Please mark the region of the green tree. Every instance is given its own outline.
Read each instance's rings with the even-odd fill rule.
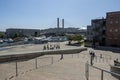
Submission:
[[[70,45],[72,41],[78,41],[78,43],[82,42],[80,41],[83,40],[83,36],[79,34],[72,34],[70,35],[66,35],[69,41],[69,43]]]
[[[79,41],[77,42],[82,46],[84,46],[84,37],[81,35],[75,35],[75,39],[76,37],[75,41]]]
[[[70,45],[71,43],[74,39],[74,36],[72,35],[67,35],[66,33],[67,38],[69,42]]]
[[[82,39],[83,41],[83,36],[78,34],[74,35],[74,40],[80,42]]]
[[[0,33],[0,38],[4,38],[5,36],[5,34],[1,32]]]
[[[13,39],[15,40],[13,41],[17,42],[22,40],[22,38],[21,37],[17,37]]]
[[[19,36],[18,32],[15,32],[13,37],[15,38],[19,37]]]

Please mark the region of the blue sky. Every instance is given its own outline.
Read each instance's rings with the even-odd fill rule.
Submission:
[[[65,20],[65,27],[76,27],[80,28],[87,25],[91,24],[91,19],[100,18],[100,17],[104,17],[106,16],[106,12],[119,11],[120,11],[120,0],[0,0],[0,31],[5,31],[6,28],[25,28],[36,29],[40,29],[51,28],[56,27],[56,18],[59,17],[61,21],[62,18],[66,19]]]

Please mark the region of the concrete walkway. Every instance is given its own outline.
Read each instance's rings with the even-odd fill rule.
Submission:
[[[85,63],[88,61],[90,61],[89,50],[91,50],[90,48],[86,51],[81,52],[78,54],[68,54],[64,55],[64,56],[63,60],[60,60],[60,56],[62,55],[50,55],[42,56],[38,61],[38,69],[35,69],[35,59],[30,60],[22,62],[18,62],[18,77],[15,77],[15,62],[0,64],[0,80],[86,80],[85,75]],[[94,50],[97,57],[99,58],[95,58],[94,61],[94,66],[110,71],[110,66],[108,65],[112,64],[114,59],[119,58],[120,58],[120,54],[111,51],[101,50]],[[25,48],[18,46],[15,48],[8,50],[4,51],[0,51],[4,53],[11,51],[18,51],[35,50],[39,50],[41,46],[39,45],[34,45],[26,47]],[[92,80],[100,80],[101,73],[100,71],[90,67],[90,75],[89,79]],[[104,73],[104,80],[119,80],[117,79],[110,75],[112,74]],[[62,44],[60,45],[64,48],[73,48],[73,46],[66,46]],[[53,57],[53,64],[51,64],[51,58],[49,57]],[[103,58],[101,59],[98,57],[101,55],[101,53]]]
[[[14,77],[9,80],[86,80],[85,75],[85,65],[86,61],[89,61],[89,51],[84,51],[78,54],[69,54],[64,55],[64,59],[62,60],[58,60],[60,59],[60,55],[53,55],[43,56],[44,57],[50,57],[52,56],[53,58],[53,62],[54,60],[53,64],[50,64],[50,59],[46,58],[42,61],[42,60],[41,58],[38,62],[40,63],[37,65],[43,65],[38,67],[40,68],[36,69],[35,70],[34,64],[34,60],[33,60],[22,62],[19,63],[19,71],[20,71],[22,72],[19,72],[19,76],[17,77],[14,76]],[[107,61],[102,62],[104,61],[103,60],[99,61],[99,57],[97,60],[94,60],[94,66],[110,71],[110,69],[109,64],[112,63],[112,59]],[[95,69],[91,67],[89,68],[90,70],[90,75],[89,79],[92,80],[102,80],[100,79],[101,75],[101,71]],[[103,57],[105,53],[105,57],[107,54],[111,55],[112,58],[116,57],[120,57],[119,56],[117,53],[113,53],[108,51],[108,52],[105,51],[95,50],[97,56],[98,55],[102,53],[103,53]],[[117,79],[110,75],[112,74],[104,73],[104,80],[119,80]],[[49,62],[45,64],[47,65],[44,65],[44,62]],[[1,64],[2,66],[6,64]],[[32,69],[27,69],[30,68]],[[27,63],[27,67],[26,65]]]

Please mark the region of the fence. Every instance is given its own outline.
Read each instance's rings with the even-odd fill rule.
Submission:
[[[93,62],[96,63],[109,63],[107,64],[112,63],[110,62],[114,60],[117,59],[109,55],[101,54],[96,54],[94,57]],[[82,58],[85,58],[89,60],[87,61],[91,61],[90,58],[91,60],[91,55],[87,54],[82,54],[82,56],[81,54]],[[120,59],[119,57],[118,59]]]
[[[113,60],[111,56],[102,55],[102,57],[100,54],[99,56],[95,56],[94,58],[94,62],[105,63],[110,63],[111,61],[112,60]]]
[[[44,56],[40,56],[42,57],[38,57],[30,60],[21,61],[17,60],[12,62],[4,63],[0,64],[0,80],[11,80],[13,78],[18,76],[27,72],[29,72],[36,69],[41,68],[39,67],[50,66],[52,63],[53,65],[53,57],[51,56],[46,57]]]
[[[120,80],[120,79],[114,77],[112,75],[118,76],[120,78],[120,74],[115,73],[110,71],[105,70],[94,66],[89,65],[88,62],[85,64],[85,74],[86,80]]]

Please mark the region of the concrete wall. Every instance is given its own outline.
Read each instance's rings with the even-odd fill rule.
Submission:
[[[13,61],[16,60],[24,60],[33,58],[44,55],[50,55],[59,54],[57,55],[62,54],[73,54],[80,53],[82,51],[87,50],[87,48],[75,48],[73,49],[67,49],[53,50],[39,51],[32,52],[24,53],[17,54],[5,55],[0,56],[0,63],[3,62]]]

